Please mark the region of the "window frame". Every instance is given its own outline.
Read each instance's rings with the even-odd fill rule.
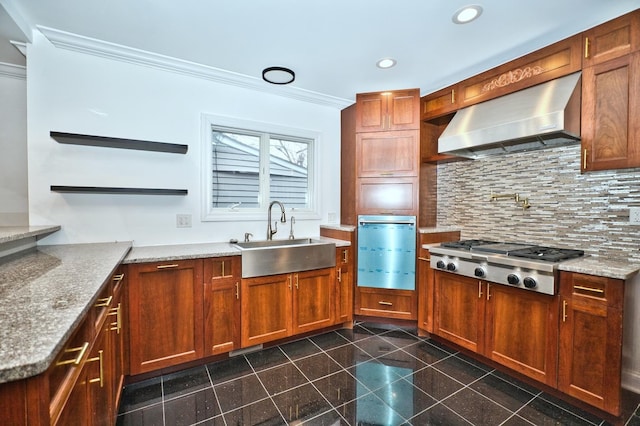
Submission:
[[[213,208],[211,149],[213,127],[223,127],[260,133],[269,133],[276,137],[289,137],[310,140],[310,160],[307,165],[308,173],[309,209],[293,208],[285,204],[286,212],[295,216],[296,220],[321,219],[318,209],[319,203],[318,172],[320,168],[318,154],[321,134],[317,131],[296,128],[269,123],[224,116],[208,114],[202,114],[201,125],[201,218],[202,222],[215,221],[249,221],[266,220],[268,205],[262,198],[266,195],[261,193],[259,199],[262,206],[255,208],[222,207],[218,208]],[[269,176],[262,169],[260,175],[260,180],[266,180],[266,188],[269,188]],[[269,160],[269,151],[260,150],[261,162]]]

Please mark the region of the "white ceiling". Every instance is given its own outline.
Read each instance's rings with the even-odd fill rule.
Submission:
[[[21,37],[26,42],[38,25],[193,62],[252,77],[260,78],[263,67],[286,66],[296,71],[295,88],[349,100],[355,99],[355,93],[417,87],[425,94],[525,54],[640,7],[640,0],[476,0],[485,10],[478,20],[466,25],[453,24],[451,18],[456,9],[473,2],[466,0],[184,0],[0,0],[0,59],[0,63],[20,60],[4,56],[8,37]],[[392,57],[398,60],[396,67],[386,70],[378,69],[374,63],[382,57]],[[9,31],[12,21],[19,24]]]

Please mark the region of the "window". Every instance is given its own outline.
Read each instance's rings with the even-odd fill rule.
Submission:
[[[205,220],[210,220],[241,219],[243,215],[248,220],[261,219],[270,202],[276,200],[281,201],[289,212],[292,208],[302,216],[313,212],[315,205],[313,194],[313,170],[316,135],[311,133],[293,129],[285,129],[262,123],[249,123],[236,120],[206,116],[204,122],[204,138],[203,163],[205,180],[204,213]]]

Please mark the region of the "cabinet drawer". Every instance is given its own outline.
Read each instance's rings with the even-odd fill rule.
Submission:
[[[583,298],[596,303],[600,302],[604,305],[617,308],[622,308],[623,300],[624,281],[598,276],[562,272],[560,278],[560,294],[565,297],[570,297],[576,300]]]
[[[403,290],[393,290],[359,287],[359,305],[358,314],[376,316],[382,316],[391,318],[408,319],[416,319],[414,292]]]
[[[417,193],[418,185],[417,178],[395,178],[391,179],[371,178],[363,178],[358,180],[357,198],[356,205],[360,214],[383,214],[406,215],[416,215],[417,211]]]
[[[438,91],[426,96],[421,99],[421,119],[425,120],[440,116],[457,110],[459,108],[458,97],[458,87],[456,85]]]
[[[217,258],[210,258],[205,260],[204,267],[205,280],[214,282],[221,279],[235,279],[239,274],[239,262],[240,258],[228,257],[221,257]]]

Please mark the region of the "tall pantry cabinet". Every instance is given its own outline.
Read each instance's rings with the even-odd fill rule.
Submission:
[[[419,215],[420,153],[420,89],[402,90],[357,94],[356,103],[342,111],[341,172],[341,224],[357,226],[357,215]],[[356,286],[355,297],[355,314],[394,317],[392,313],[379,308],[377,300],[384,300],[387,307],[396,295],[403,300],[403,311],[402,318],[415,319],[416,315],[414,291],[410,297],[411,301],[407,304],[407,294],[397,295],[394,290],[368,288],[362,293]],[[376,310],[363,305],[372,300]]]

